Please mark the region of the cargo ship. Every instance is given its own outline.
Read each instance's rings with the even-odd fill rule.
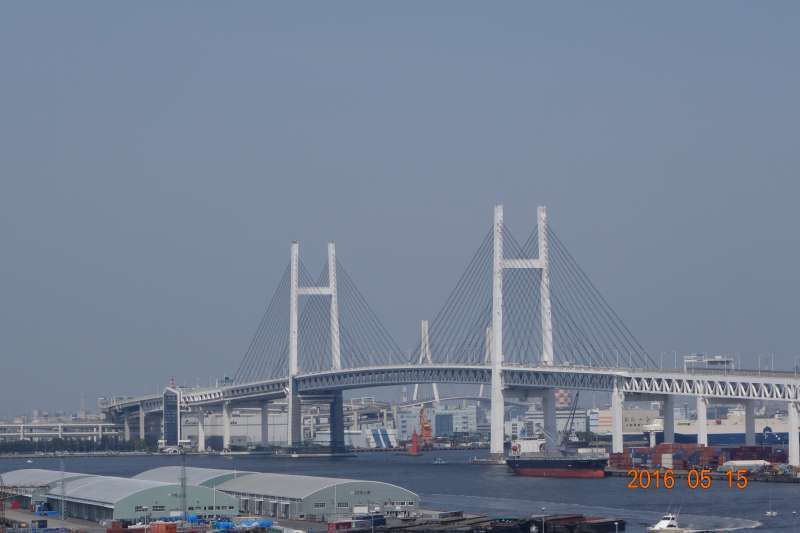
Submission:
[[[511,447],[511,452],[506,458],[506,464],[516,475],[536,477],[598,478],[604,477],[608,460],[608,456],[604,451],[593,448],[580,448],[574,449],[564,448],[555,452],[545,452],[546,439],[524,438],[514,442]]]
[[[573,431],[573,425],[578,399],[577,393],[572,404],[570,416],[559,447],[554,451],[556,435],[551,435],[549,440],[554,441],[548,444],[548,438],[536,437],[530,438],[523,436],[512,443],[510,453],[506,458],[506,463],[515,474],[524,476],[541,477],[590,478],[601,478],[605,476],[605,470],[608,463],[608,455],[603,448],[582,447],[587,443],[581,443]],[[543,431],[544,437],[548,437],[547,433]]]

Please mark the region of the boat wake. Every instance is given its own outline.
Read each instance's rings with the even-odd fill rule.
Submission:
[[[434,493],[430,494],[422,494],[423,505],[428,508],[467,509],[473,512],[495,515],[516,516],[521,517],[533,514],[578,514],[625,519],[627,532],[643,532],[661,517],[661,513],[631,509],[573,504],[549,501],[448,494]],[[708,530],[723,532],[758,528],[762,526],[761,522],[739,518],[703,515],[694,515],[681,513],[682,526],[689,529]]]

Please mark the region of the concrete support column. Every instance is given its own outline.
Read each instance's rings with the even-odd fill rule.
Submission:
[[[58,435],[59,439],[63,439],[63,424],[59,424],[58,427]],[[129,426],[127,423],[127,418],[125,418],[126,425],[125,427],[127,432],[126,434],[128,437],[126,440],[129,440],[129,434],[129,430],[130,432]]]
[[[292,447],[300,446],[303,440],[302,429],[302,406],[299,394],[296,391],[296,384],[294,378],[290,377],[289,393],[287,397],[287,446]]]
[[[745,444],[748,446],[755,446],[755,400],[745,400],[744,404],[745,410]]]
[[[230,401],[223,402],[222,413],[223,437],[223,450],[230,450],[231,438],[231,427],[232,407]]]
[[[697,418],[696,422],[697,444],[700,446],[708,446],[707,414],[708,400],[704,397],[697,397],[697,404],[696,408]]]
[[[553,451],[557,449],[559,445],[557,424],[556,421],[555,389],[547,389],[543,391],[542,398],[543,420],[543,425],[547,441],[546,445],[549,451]]]
[[[332,450],[336,452],[343,451],[345,447],[344,414],[342,392],[340,391],[335,393],[330,404],[330,446]]]
[[[103,433],[103,428],[101,423],[98,423],[97,430],[97,442],[101,442],[102,441]]]
[[[261,446],[265,447],[269,447],[269,406],[270,402],[264,401],[261,406],[261,435],[260,442]]]
[[[616,381],[615,381],[611,396],[612,433],[612,453],[623,453],[623,415],[624,393],[620,390]]]
[[[197,421],[197,452],[205,452],[206,450],[205,420],[205,411],[200,411],[197,415],[196,419]]]
[[[146,435],[145,434],[145,413],[144,408],[142,404],[140,404],[138,413],[139,421],[139,440],[145,440]]]
[[[675,441],[674,404],[675,397],[671,395],[665,395],[662,405],[663,413],[663,427],[664,443],[674,443]]]
[[[788,403],[788,424],[789,446],[789,453],[788,460],[790,465],[796,467],[800,467],[800,436],[798,433],[798,427],[800,424],[800,418],[798,415],[798,404],[792,401]]]
[[[158,426],[160,429],[160,434],[159,439],[165,439],[164,430],[164,416],[163,411],[157,415],[159,420]]]

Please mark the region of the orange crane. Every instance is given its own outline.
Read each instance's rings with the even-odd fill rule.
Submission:
[[[420,407],[419,417],[420,435],[423,447],[429,447],[433,436],[432,431],[432,426],[430,422],[427,417],[426,412],[424,407]]]

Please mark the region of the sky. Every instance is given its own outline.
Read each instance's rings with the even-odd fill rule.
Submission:
[[[314,271],[324,263],[326,241],[336,240],[338,257],[402,348],[412,349],[421,319],[434,316],[490,225],[493,205],[504,203],[506,221],[521,240],[535,225],[537,205],[546,205],[554,229],[648,352],[734,352],[754,365],[758,354],[775,353],[775,366],[790,368],[799,354],[800,239],[798,235],[800,87],[800,5],[794,2],[546,3],[512,2],[288,2],[52,3],[19,1],[0,5],[0,416],[34,409],[77,409],[82,395],[91,407],[99,396],[155,392],[171,380],[192,384],[234,373],[286,264],[291,240],[300,240],[302,260]]]

